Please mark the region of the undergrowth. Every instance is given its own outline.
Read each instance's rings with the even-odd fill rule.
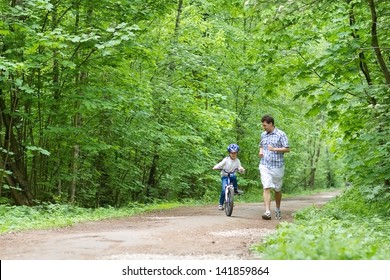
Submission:
[[[161,202],[145,205],[135,203],[122,208],[115,208],[111,207],[91,209],[93,208],[83,208],[71,205],[44,203],[40,205],[31,207],[23,206],[0,205],[0,234],[2,233],[32,229],[41,229],[56,228],[70,226],[79,222],[90,221],[94,221],[113,218],[119,218],[138,214],[149,211],[166,209],[176,207],[180,205],[180,203],[172,202]]]
[[[381,260],[390,259],[390,223],[388,214],[381,212],[380,206],[367,202],[357,188],[346,190],[341,196],[332,200],[320,209],[314,206],[303,209],[297,212],[294,216],[294,223],[280,223],[275,234],[268,236],[262,244],[257,245],[254,249],[260,253],[263,259],[284,260]]]

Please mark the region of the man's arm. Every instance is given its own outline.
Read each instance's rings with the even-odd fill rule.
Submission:
[[[290,152],[290,148],[288,147],[275,148],[270,145],[268,145],[268,149],[271,151],[277,152],[284,153]]]
[[[260,158],[264,157],[263,149],[261,146],[259,152],[259,156]]]

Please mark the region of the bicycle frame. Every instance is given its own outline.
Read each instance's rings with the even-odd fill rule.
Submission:
[[[232,172],[228,172],[225,170],[222,171],[228,174],[227,175],[228,180],[224,190],[225,190],[225,213],[227,216],[231,216],[233,211],[234,203],[234,187],[232,182],[231,181],[231,175],[233,175],[237,170],[237,169]]]
[[[237,167],[233,172],[229,172],[224,169],[220,168],[222,169],[217,169],[222,171],[227,174],[227,184],[224,185],[224,190],[225,194],[224,201],[225,207],[224,207],[226,215],[229,216],[231,216],[233,211],[234,203],[234,197],[235,193],[233,184],[230,177],[238,171],[239,173],[240,171]]]

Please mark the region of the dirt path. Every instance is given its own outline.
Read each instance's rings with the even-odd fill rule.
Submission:
[[[268,234],[273,232],[278,223],[285,221],[292,221],[292,213],[301,208],[312,205],[320,206],[339,193],[335,192],[328,192],[315,195],[282,200],[282,212],[283,218],[280,222],[276,220],[266,221],[262,220],[263,203],[246,204],[236,203],[232,217],[226,217],[223,211],[218,211],[215,206],[193,207],[184,207],[127,218],[94,222],[82,223],[68,228],[49,230],[30,231],[0,235],[0,259],[5,260],[61,260],[70,259],[75,260],[114,259],[118,260],[161,259],[171,260],[176,259],[256,259],[260,257],[251,253],[250,247],[254,244],[259,242]]]

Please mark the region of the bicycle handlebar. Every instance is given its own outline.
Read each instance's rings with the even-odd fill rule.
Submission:
[[[215,170],[221,170],[226,173],[228,174],[232,174],[238,171],[240,173],[244,173],[244,171],[239,171],[241,170],[237,168],[230,172],[227,171],[227,170],[220,168]]]

